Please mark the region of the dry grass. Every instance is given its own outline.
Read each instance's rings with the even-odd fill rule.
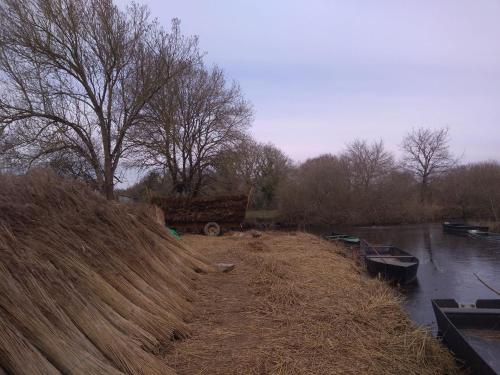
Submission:
[[[362,270],[345,250],[311,235],[301,234],[267,233],[257,239],[247,235],[236,234],[218,238],[185,236],[183,241],[196,248],[213,261],[231,261],[238,265],[230,274],[204,274],[198,287],[200,298],[195,304],[198,315],[191,325],[194,333],[191,338],[175,344],[173,351],[166,356],[179,374],[452,374],[458,372],[452,356],[425,331],[413,326],[404,312],[394,291],[380,281],[366,278]]]
[[[209,270],[204,260],[178,242],[144,210],[139,212],[115,203],[108,202],[77,183],[61,180],[49,173],[39,172],[26,177],[0,176],[0,373],[29,374],[173,374],[174,372],[162,356],[172,345],[172,341],[189,335],[190,330],[186,321],[191,316],[193,280],[197,278],[197,272]]]

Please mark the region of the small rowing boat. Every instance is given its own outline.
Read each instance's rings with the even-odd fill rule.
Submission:
[[[367,269],[370,274],[374,276],[379,275],[389,281],[401,284],[408,284],[415,281],[417,277],[417,273],[419,262],[418,258],[392,245],[372,245],[363,240],[360,247],[362,257],[364,258]]]
[[[348,244],[359,244],[360,240],[359,237],[347,234],[341,234],[333,232],[331,233],[333,234],[325,236],[326,239],[332,241],[341,241]]]
[[[441,225],[443,226],[443,231],[449,233],[460,234],[467,235],[469,230],[475,230],[484,232],[488,232],[489,228],[488,226],[482,226],[470,225],[463,223],[455,223],[445,222]]]
[[[463,360],[476,374],[489,375],[500,374],[500,299],[484,300],[477,300],[475,304],[467,306],[460,305],[453,299],[435,299],[432,303],[438,326],[438,335],[442,337],[443,341],[457,357]]]
[[[484,231],[474,230],[470,230],[467,232],[469,237],[477,239],[480,239],[493,242],[500,242],[500,233],[495,233]]]

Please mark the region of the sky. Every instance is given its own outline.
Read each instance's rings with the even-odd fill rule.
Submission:
[[[184,0],[180,1],[136,0],[149,6],[152,15],[167,27],[173,17],[180,18],[182,31],[188,35],[198,35],[208,64],[216,64],[225,70],[229,78],[238,81],[246,97],[253,105],[255,115],[251,133],[259,142],[272,142],[297,162],[322,153],[337,153],[343,151],[346,144],[357,138],[372,141],[383,139],[388,149],[399,155],[401,140],[412,128],[422,127],[437,128],[449,126],[452,151],[466,162],[495,159],[500,160],[500,15],[500,0],[422,0],[418,1],[384,0],[371,1],[295,0]],[[127,4],[126,0],[118,0],[119,5]]]

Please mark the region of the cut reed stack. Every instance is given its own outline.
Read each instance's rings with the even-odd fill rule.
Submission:
[[[138,210],[105,200],[78,183],[61,179],[47,172],[38,172],[27,176],[0,176],[0,372],[20,374],[170,374],[175,373],[161,356],[173,340],[187,336],[190,332],[185,322],[190,315],[193,282],[196,278],[196,272],[208,271],[209,267],[202,258],[178,242],[145,210]]]
[[[166,222],[170,225],[181,224],[186,224],[205,223],[214,221],[218,223],[240,223],[244,221],[248,197],[244,195],[237,195],[235,196],[221,196],[210,198],[179,198],[153,197],[151,203],[158,206],[164,211]]]

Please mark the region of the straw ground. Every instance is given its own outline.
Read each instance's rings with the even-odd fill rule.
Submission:
[[[412,325],[402,308],[396,293],[381,281],[367,278],[348,250],[307,234],[293,233],[267,233],[257,239],[248,234],[237,233],[219,238],[185,236],[182,241],[196,249],[212,261],[227,261],[236,263],[235,270],[227,274],[204,274],[197,286],[199,295],[194,307],[198,313],[190,326],[193,332],[192,338],[176,343],[166,358],[179,374],[451,374],[459,372],[451,355],[425,331]]]

